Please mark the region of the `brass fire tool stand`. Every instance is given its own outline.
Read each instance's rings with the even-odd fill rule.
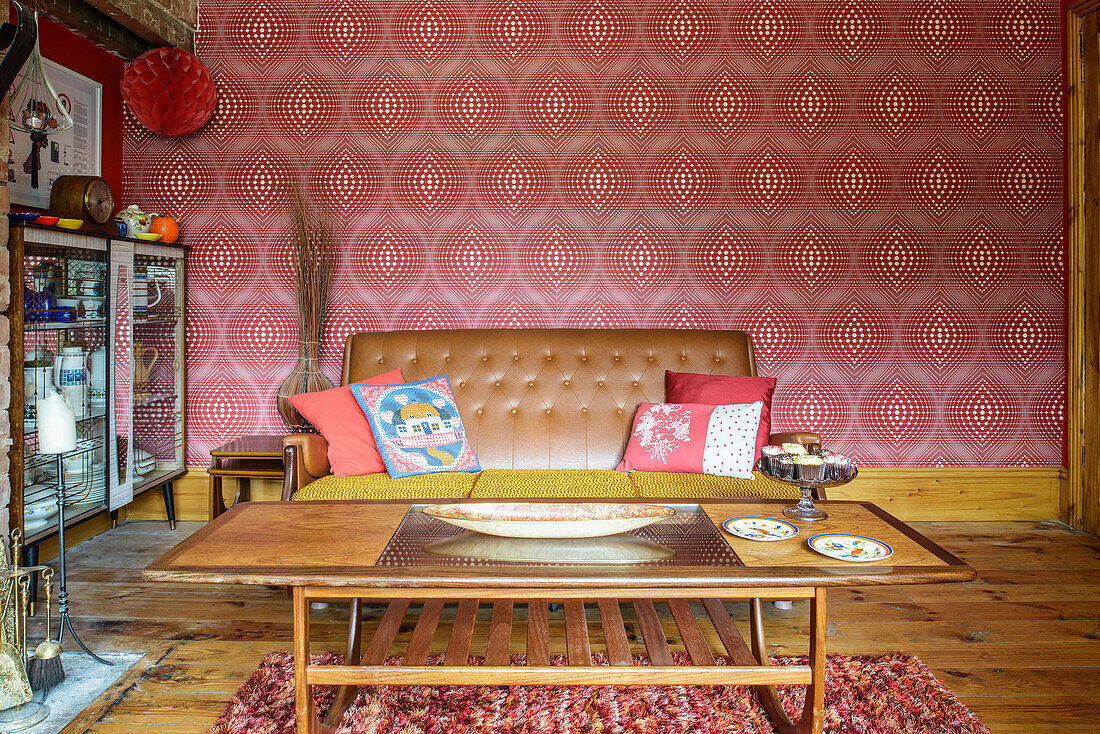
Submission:
[[[57,642],[62,643],[66,628],[71,637],[82,650],[99,663],[110,666],[115,664],[100,657],[93,652],[82,642],[72,625],[68,608],[68,596],[66,588],[66,560],[65,529],[65,493],[62,461],[61,454],[57,454],[57,463],[58,478],[57,491],[58,517],[59,524],[58,535],[59,559],[59,581],[58,608],[61,622]]]
[[[48,706],[33,700],[26,670],[26,617],[30,576],[45,570],[46,566],[19,567],[21,532],[17,529],[11,533],[11,564],[3,557],[4,549],[0,545],[0,732],[16,732],[32,727],[47,718],[50,712]]]

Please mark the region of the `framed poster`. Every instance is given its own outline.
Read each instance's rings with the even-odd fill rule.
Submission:
[[[102,85],[54,62],[43,59],[43,66],[51,84],[74,122],[73,128],[49,135],[46,147],[40,149],[39,188],[31,187],[31,142],[29,133],[9,129],[7,168],[8,185],[12,204],[48,209],[51,188],[57,177],[64,174],[87,175],[101,175]],[[13,89],[17,87],[22,77],[20,73],[13,85]],[[8,109],[9,120],[14,120],[14,111]]]

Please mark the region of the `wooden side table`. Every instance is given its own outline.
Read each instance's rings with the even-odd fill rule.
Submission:
[[[282,443],[284,437],[280,435],[252,435],[239,438],[211,451],[212,462],[208,472],[210,476],[210,519],[216,518],[228,509],[224,501],[222,486],[224,478],[236,479],[238,488],[234,502],[250,501],[250,482],[252,478],[282,479],[284,475]]]

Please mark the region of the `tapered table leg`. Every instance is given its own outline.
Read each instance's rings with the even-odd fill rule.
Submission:
[[[361,621],[362,605],[360,599],[355,598],[349,601],[349,620],[344,665],[349,666],[361,665]],[[347,708],[353,703],[358,691],[358,686],[345,685],[338,687],[333,703],[323,723],[327,726],[337,726]]]
[[[826,659],[826,588],[820,587],[815,590],[815,596],[810,602],[810,645],[809,656],[813,674],[813,682],[807,690],[805,703],[800,725],[801,731],[811,734],[821,734],[823,728]]]
[[[779,734],[821,734],[823,725],[826,654],[826,588],[815,589],[815,597],[810,600],[810,636],[809,663],[813,672],[813,680],[807,688],[803,712],[797,723],[793,722],[782,707],[781,699],[775,686],[757,686],[761,702],[770,715]],[[763,627],[762,607],[759,599],[752,599],[750,606],[751,641],[753,654],[761,665],[768,665],[768,657]]]
[[[310,652],[309,629],[309,604],[303,587],[293,586],[294,653],[295,657],[295,698],[297,734],[319,734],[320,726],[313,703],[313,699],[306,676],[306,670],[309,663]]]
[[[237,492],[234,500],[234,504],[251,501],[250,482],[250,477],[239,477],[237,481],[238,485]]]
[[[782,734],[795,731],[795,724],[790,718],[783,707],[781,699],[775,686],[765,685],[756,687],[762,705],[769,714],[777,730]],[[750,634],[752,654],[760,665],[770,665],[770,660],[767,650],[763,626],[763,618],[762,603],[760,599],[755,598],[750,601]]]

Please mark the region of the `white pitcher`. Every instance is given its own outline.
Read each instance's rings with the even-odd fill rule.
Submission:
[[[86,415],[87,391],[87,379],[86,356],[82,348],[78,346],[61,347],[60,353],[54,362],[54,385],[66,395],[72,404],[76,419],[81,421]]]

